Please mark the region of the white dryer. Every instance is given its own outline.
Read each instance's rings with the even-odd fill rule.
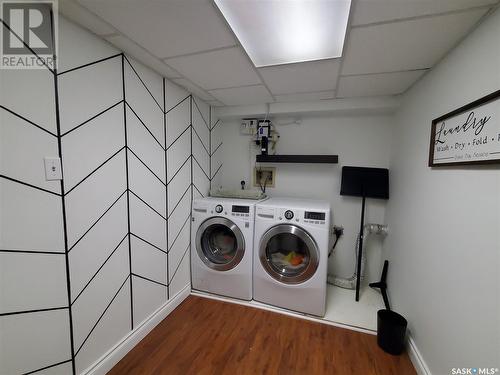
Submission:
[[[329,202],[290,198],[271,198],[256,205],[254,249],[253,290],[254,299],[264,303],[312,315],[324,316],[326,305],[327,269],[329,239],[330,207]]]
[[[246,300],[252,300],[252,259],[254,224],[255,200],[207,197],[193,200],[192,213],[191,263],[192,285],[193,289],[230,297]]]

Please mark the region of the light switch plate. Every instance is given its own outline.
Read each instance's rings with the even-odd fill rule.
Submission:
[[[45,157],[44,160],[45,170],[46,180],[49,181],[58,180],[62,180],[62,174],[61,159],[58,157]]]

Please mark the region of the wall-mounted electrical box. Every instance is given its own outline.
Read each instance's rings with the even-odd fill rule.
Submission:
[[[45,157],[44,160],[45,173],[46,179],[47,181],[62,180],[62,176],[61,159],[58,157]]]
[[[252,118],[254,119],[242,119],[240,127],[240,130],[241,134],[250,135],[254,135],[257,133],[258,121],[260,120]]]
[[[273,167],[254,167],[253,180],[253,186],[262,188],[264,187],[275,187],[275,183],[276,169]]]
[[[260,120],[258,121],[257,132],[257,139],[261,139],[264,137],[269,138],[271,134],[271,124],[270,120]]]

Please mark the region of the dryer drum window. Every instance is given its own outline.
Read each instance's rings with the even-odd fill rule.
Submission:
[[[207,266],[212,269],[222,271],[230,270],[238,265],[243,257],[245,249],[245,245],[243,235],[239,227],[229,219],[218,217],[208,219],[200,225],[196,237],[196,247],[198,255]]]
[[[288,284],[296,284],[304,282],[312,277],[318,268],[319,260],[319,250],[313,238],[304,230],[296,226],[287,224],[282,224],[271,228],[264,234],[260,242],[259,257],[262,265],[271,277],[281,282]]]

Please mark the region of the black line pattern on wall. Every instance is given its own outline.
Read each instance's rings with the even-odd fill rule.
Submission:
[[[165,110],[158,102],[153,95],[150,90],[144,82],[143,80],[136,70],[133,65],[130,61],[125,54],[122,54],[123,58],[128,62],[128,66],[133,70],[137,77],[140,81],[151,97],[162,112],[166,111]]]
[[[168,285],[157,281],[146,277],[138,274],[132,273],[132,276],[134,276],[150,282],[166,287],[168,287]]]
[[[223,143],[221,139],[218,144],[214,149],[212,146],[212,139],[214,131],[221,123],[220,119],[217,119],[214,124],[210,126],[210,182],[210,189],[212,189],[212,182],[217,176],[221,170],[223,165],[222,161],[216,168],[214,173],[213,162],[214,156],[217,152],[221,152]],[[212,108],[210,108],[210,125],[213,121],[212,114]]]
[[[128,238],[128,232],[120,241],[115,247],[108,257],[106,259],[101,265],[95,272],[85,285],[73,300],[70,305],[72,305],[77,301],[80,296],[86,289],[94,279],[99,273],[101,270],[107,263],[123,242],[124,240]]]
[[[136,238],[154,248],[159,251],[164,253],[167,254],[168,252],[155,245],[147,240],[132,232],[131,231],[130,235]]]
[[[11,181],[22,185],[27,186],[34,189],[39,190],[46,193],[52,194],[57,196],[61,196],[61,194],[42,188],[37,186],[20,180],[1,174],[0,175],[0,179],[3,179]]]
[[[145,205],[155,213],[161,218],[166,221],[168,219],[165,217],[148,203],[131,189],[129,189],[129,192],[142,202]]]
[[[99,217],[84,233],[67,251],[68,253],[86,236],[96,225],[117,203],[127,192],[129,190],[124,190],[114,201]]]
[[[199,162],[196,157],[195,158],[193,154],[193,158],[196,163],[201,170],[204,174],[206,176],[207,180],[210,180],[210,178],[207,172],[206,173],[204,169]]]
[[[122,57],[123,53],[119,53],[114,55],[97,60],[66,70],[58,73],[58,76],[62,76],[64,74],[78,70],[103,62],[113,59],[113,58]]]
[[[42,371],[50,369],[64,364],[68,363],[72,361],[72,359],[68,359],[68,360],[63,361],[47,366],[44,367],[36,370],[25,373],[22,375],[28,375],[38,373]]]
[[[212,180],[213,180],[221,169],[223,165],[222,162],[216,171],[213,175],[211,179]]]
[[[131,278],[131,275],[127,275],[126,279],[123,282],[119,288],[116,292],[113,297],[99,317],[98,319],[93,326],[90,331],[81,344],[75,353],[75,358],[81,350],[82,349],[94,330],[102,319],[109,308],[118,295],[125,285],[127,281]]]
[[[166,100],[166,80],[164,77],[162,80],[163,110],[163,121],[164,143],[164,153],[165,193],[165,214],[168,218],[168,212],[169,207],[168,200],[169,195],[168,194],[169,183],[168,176],[168,159],[167,136],[167,123]],[[169,249],[169,232],[168,219],[165,222],[166,244],[167,245],[166,260],[166,271],[167,283],[169,279],[169,255],[168,257]],[[171,299],[170,298],[170,289],[167,285],[166,291],[167,295],[167,300]]]
[[[128,147],[124,146],[123,146],[115,152],[92,171],[81,180],[77,183],[71,188],[67,191],[66,191],[64,195],[66,196],[69,194],[76,188],[84,182],[95,173],[102,167],[106,165],[106,164],[117,156],[122,151]]]
[[[209,183],[209,191],[211,191],[212,187],[212,154],[213,156],[212,147],[212,107],[209,107],[209,117],[208,121],[209,133],[209,174],[210,178]]]
[[[35,313],[41,312],[54,311],[66,309],[68,308],[67,306],[63,306],[61,307],[55,307],[51,308],[39,309],[31,310],[19,311],[4,313],[0,314],[0,316],[9,316],[22,314]]]
[[[127,147],[127,150],[144,166],[158,181],[164,185],[165,185],[165,183],[149,166],[134,152],[131,148]]]
[[[186,225],[189,221],[191,218],[191,214],[189,214],[186,219],[183,223],[179,231],[172,242],[168,249],[168,253],[172,249],[177,240],[181,234]]]
[[[207,182],[210,183],[222,166],[222,164],[212,176],[210,157],[218,151],[222,143],[217,146],[213,152],[211,148],[211,132],[219,122],[210,128],[211,111],[207,122],[195,98],[191,94],[185,97],[167,111],[165,103],[166,98],[165,79],[163,79],[163,104],[159,103],[124,53],[120,53],[60,72],[48,69],[52,73],[54,80],[57,134],[53,133],[27,118],[2,105],[1,109],[20,119],[29,126],[33,126],[44,133],[57,138],[59,156],[62,160],[64,156],[62,144],[63,137],[74,134],[80,129],[91,124],[96,119],[122,104],[125,137],[123,146],[103,161],[89,173],[70,188],[64,189],[64,178],[60,183],[61,194],[0,173],[0,179],[23,185],[61,198],[63,214],[63,225],[65,252],[6,249],[0,249],[4,253],[14,252],[24,254],[51,254],[65,256],[68,305],[35,310],[17,311],[1,313],[0,316],[26,314],[45,311],[68,310],[71,353],[71,359],[52,364],[29,372],[34,373],[71,362],[72,372],[76,374],[75,359],[82,349],[118,295],[129,281],[130,288],[131,329],[134,329],[133,312],[133,296],[132,275],[165,287],[167,291],[167,302],[170,298],[170,286],[174,280],[191,246],[190,242],[175,265],[174,271],[170,274],[169,270],[168,257],[191,218],[190,212],[176,233],[172,234],[173,242],[169,244],[168,222],[189,191],[192,203],[194,190],[202,197],[208,193],[197,186],[193,173],[194,162],[200,168]],[[62,76],[68,76],[72,73],[116,58],[121,58],[122,70],[123,98],[65,132],[61,131],[60,106],[58,79]],[[100,169],[118,156],[124,150],[127,187],[70,246],[68,235],[66,205],[66,198],[80,186],[86,184]],[[109,254],[85,282],[82,288],[73,296],[71,291],[70,264],[69,254],[97,225],[121,199],[125,194],[127,198],[127,212],[128,230]],[[74,347],[72,307],[93,282],[126,239],[128,239],[129,255],[129,274],[95,322],[78,349]],[[126,99],[125,82],[125,63],[131,68],[162,113],[164,134],[163,143],[157,138]],[[127,137],[127,108],[132,113],[164,153],[165,182],[130,147]],[[130,153],[158,180],[165,186],[165,216],[130,188],[128,165]],[[131,230],[130,195],[134,196],[148,208],[164,220],[167,239],[167,249],[162,249]],[[160,283],[145,276],[132,272],[131,245],[130,237],[134,237],[166,255],[167,283]],[[189,124],[167,147],[167,115],[187,100],[189,100]],[[171,176],[167,176],[167,153],[188,130],[190,131],[190,154]],[[189,161],[191,169],[190,182],[169,213],[169,186]],[[193,142],[194,136],[200,142],[209,162],[209,172],[205,170],[193,153]],[[208,146],[193,125],[193,107],[197,110],[209,134],[209,142]]]
[[[151,131],[149,128],[143,121],[137,113],[130,105],[129,103],[125,101],[126,105],[132,112],[151,136],[154,139],[161,149],[165,151],[165,149],[163,145],[161,143]]]
[[[129,276],[128,276],[130,292],[130,312],[131,320],[130,325],[132,331],[134,328],[134,320],[133,297],[133,284],[131,275],[132,271],[132,266],[131,241],[130,237],[131,229],[130,201],[129,174],[129,153],[128,140],[127,117],[126,87],[125,84],[125,57],[123,53],[121,56],[121,67],[123,98],[123,111],[124,133],[126,153],[125,156],[125,162],[127,197],[127,219],[128,243]],[[96,323],[94,327],[97,325],[104,315],[107,310],[107,308]],[[114,296],[118,295],[119,290]],[[112,300],[108,306],[111,306]],[[91,332],[90,332],[88,337],[90,336]],[[82,344],[83,347],[85,341]],[[124,283],[128,280],[126,279]]]
[[[57,138],[57,135],[53,133],[39,125],[30,120],[23,116],[17,113],[2,105],[0,105],[0,108],[24,121],[26,123],[31,125],[48,134],[52,136]]]
[[[73,316],[71,304],[71,291],[70,268],[68,251],[69,251],[66,210],[64,176],[64,171],[62,171],[62,178],[60,182],[62,210],[65,257],[66,284],[67,288],[69,326],[70,340],[71,362],[73,374],[76,374],[75,361],[74,335],[73,326]],[[61,167],[63,160],[62,137],[59,101],[59,87],[57,69],[53,69],[53,73],[55,97],[55,104],[56,124],[58,140],[58,155],[61,161]],[[55,45],[54,16],[51,10],[51,30],[53,47]],[[53,60],[57,61],[56,51],[54,49]]]
[[[76,126],[62,134],[61,137],[63,137],[71,133],[76,130],[81,128],[81,127],[86,125],[95,119],[99,117],[107,112],[123,103],[123,100],[121,100],[116,103],[103,110],[97,114],[88,119]]]

